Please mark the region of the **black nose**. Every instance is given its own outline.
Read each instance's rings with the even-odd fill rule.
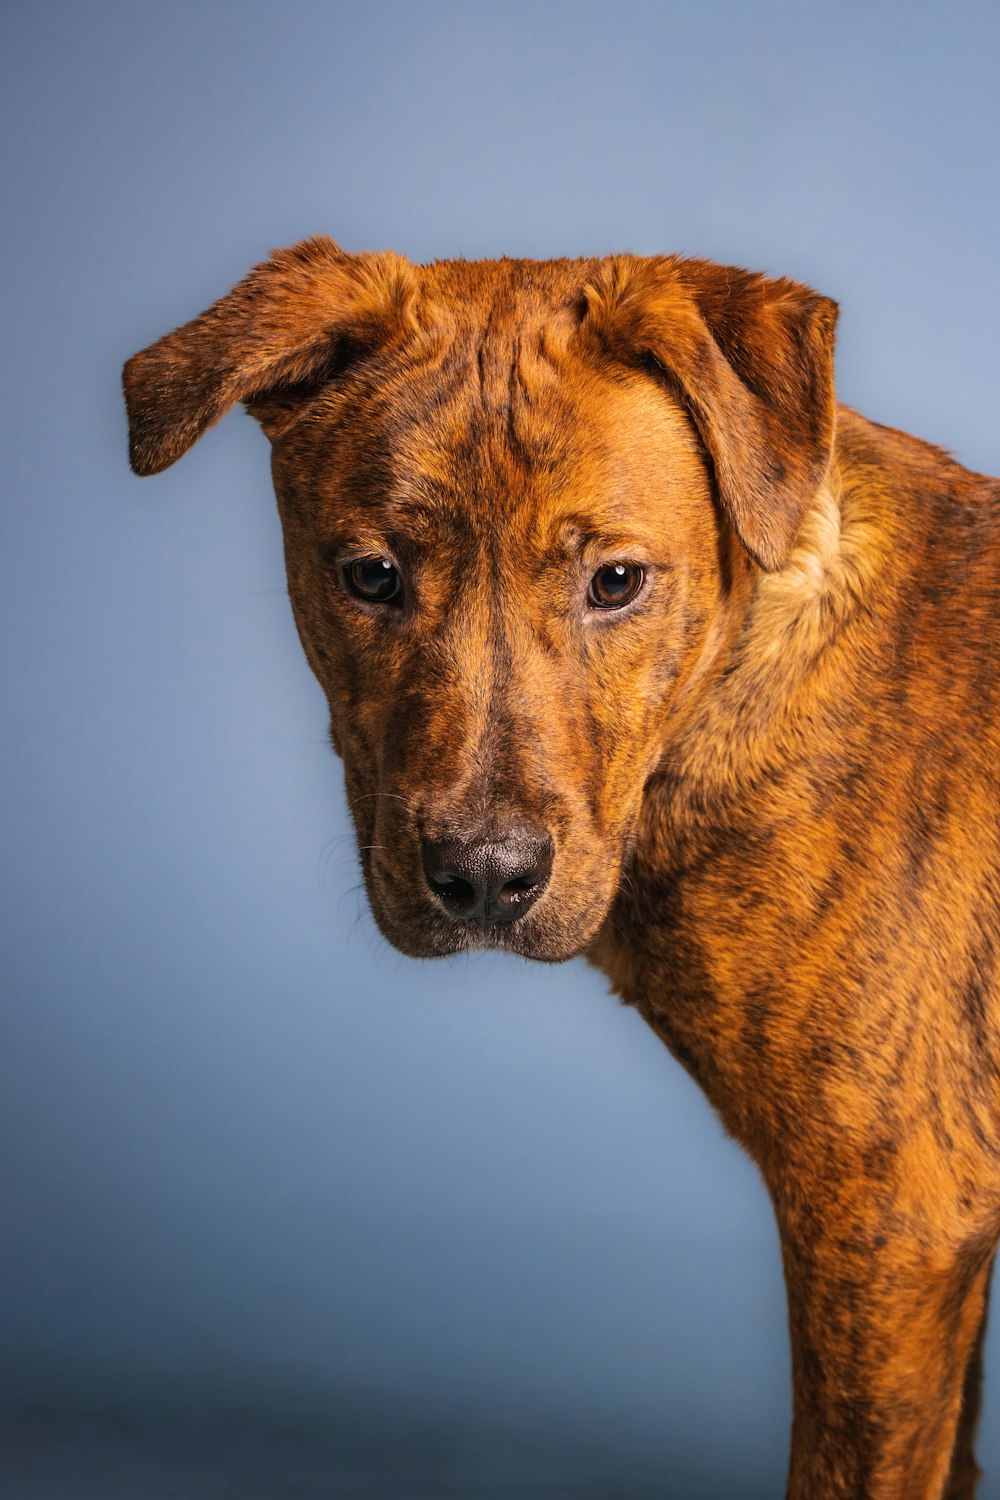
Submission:
[[[551,837],[530,831],[519,830],[493,838],[464,840],[453,838],[438,841],[424,840],[422,851],[425,874],[431,889],[449,915],[460,921],[474,920],[484,927],[515,922],[525,913],[545,888],[551,872],[553,851]]]

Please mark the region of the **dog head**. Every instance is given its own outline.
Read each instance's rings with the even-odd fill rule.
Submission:
[[[204,314],[130,360],[124,369],[134,470],[147,475],[169,466],[235,402],[244,402],[270,437],[292,604],[304,649],[330,703],[333,745],[342,756],[370,902],[383,934],[402,951],[424,957],[486,944],[551,961],[572,956],[591,942],[616,896],[646,784],[734,640],[757,572],[781,568],[829,463],[834,421],[832,351],[836,306],[804,287],[698,261],[620,257],[597,261],[443,263],[417,268],[393,254],[350,256],[324,238],[276,254]]]

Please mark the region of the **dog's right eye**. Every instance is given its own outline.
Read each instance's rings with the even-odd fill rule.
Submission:
[[[345,582],[350,592],[360,599],[372,603],[393,603],[398,601],[402,587],[399,572],[389,560],[380,556],[366,556],[352,561],[346,565],[344,572]]]

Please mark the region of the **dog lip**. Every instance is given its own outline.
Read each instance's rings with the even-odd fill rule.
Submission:
[[[523,924],[503,923],[487,926],[468,921],[460,923],[446,921],[437,926],[434,936],[418,956],[435,957],[451,956],[460,953],[503,953],[538,962],[555,963],[566,962],[584,952],[587,946],[587,938],[554,945],[536,930],[527,930]]]

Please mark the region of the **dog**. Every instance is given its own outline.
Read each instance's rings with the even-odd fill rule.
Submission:
[[[679,257],[412,263],[392,253],[352,255],[319,237],[275,254],[207,311],[128,361],[124,375],[133,469],[144,476],[167,468],[234,404],[242,401],[270,438],[294,615],[307,657],[328,699],[373,915],[389,943],[418,958],[485,946],[555,963],[583,953],[666,1042],[759,1165],[778,1216],[788,1296],[794,1384],[789,1500],[969,1500],[978,1482],[974,1446],[988,1290],[1000,1214],[1000,482],[968,472],[937,448],[836,405],[832,367],[837,304],[798,283]]]

